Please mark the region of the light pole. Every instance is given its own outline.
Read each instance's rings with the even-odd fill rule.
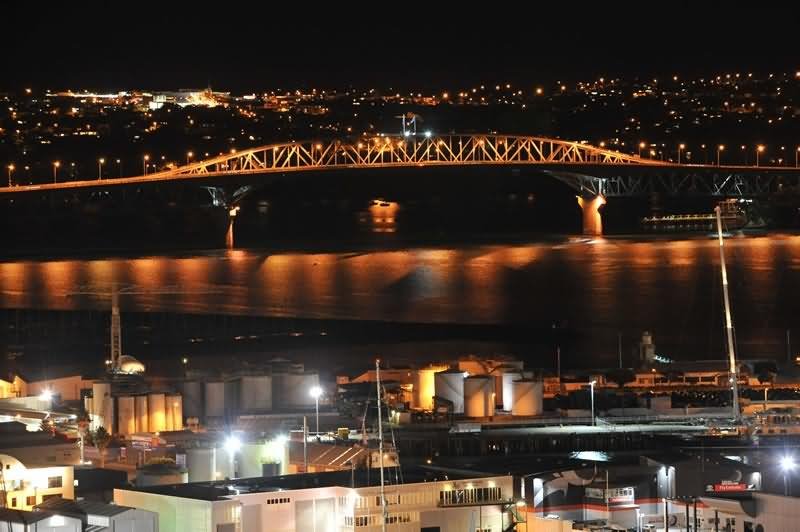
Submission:
[[[98,161],[98,180],[102,180],[102,166],[105,162],[105,158],[99,158]]]
[[[319,435],[319,399],[322,394],[322,389],[318,386],[314,386],[309,391],[310,395],[314,398],[315,402],[316,429],[316,434]]]
[[[61,164],[60,161],[54,161],[53,164],[53,175],[54,183],[58,182],[57,181],[57,171]]]
[[[194,155],[192,151],[188,151],[186,155],[186,164],[188,165],[193,156]]]
[[[721,154],[725,149],[725,145],[721,144],[717,146],[717,166],[720,166],[720,158]]]
[[[789,495],[789,483],[788,474],[797,466],[793,457],[789,455],[786,455],[781,458],[780,462],[780,466],[783,473],[784,493],[785,497]]]
[[[590,384],[591,404],[591,422],[592,426],[595,426],[595,411],[594,396],[594,392],[596,381],[597,380],[593,380],[588,384]]]
[[[680,143],[678,146],[678,154],[677,163],[680,164],[681,164],[681,153],[686,147],[687,146],[683,143]]]
[[[759,155],[764,152],[766,146],[762,145],[758,145],[756,149],[756,167],[760,166],[759,165]]]
[[[639,150],[638,153],[638,155],[641,159],[642,151],[647,145],[644,141],[641,141],[638,146]]]
[[[799,165],[800,166],[798,163],[799,163],[798,157],[800,154],[800,147],[799,145],[796,149],[795,154],[795,165],[796,169]]]
[[[121,179],[122,175],[122,170],[121,159],[117,158],[119,159],[116,159],[116,163],[118,166],[118,170],[119,176]]]
[[[143,157],[143,175],[147,176],[147,164],[150,158],[150,156],[146,154]]]
[[[15,165],[10,163],[7,167],[8,173],[8,187],[12,187],[12,174],[15,169]]]

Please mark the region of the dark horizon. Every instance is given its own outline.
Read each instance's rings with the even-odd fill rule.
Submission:
[[[492,13],[450,13],[428,8],[420,14],[374,15],[316,6],[307,10],[232,6],[228,14],[202,10],[191,12],[170,4],[153,12],[106,6],[80,9],[64,6],[47,6],[46,11],[19,4],[7,6],[9,23],[5,28],[5,51],[0,61],[4,88],[142,88],[217,87],[223,90],[246,91],[292,86],[344,87],[349,85],[424,89],[482,82],[510,82],[520,84],[545,84],[558,80],[587,80],[601,76],[614,77],[717,74],[731,69],[761,73],[796,70],[798,63],[792,35],[799,16],[781,4],[749,12],[734,6],[726,8],[681,2],[657,4],[645,10],[635,4],[609,9],[580,6],[570,9],[508,7]]]

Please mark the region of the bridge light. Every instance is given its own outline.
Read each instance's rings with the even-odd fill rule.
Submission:
[[[543,93],[543,89],[542,87],[538,87],[535,89],[535,93],[537,96],[541,96]]]
[[[431,138],[432,134],[433,133],[429,130],[426,130],[424,134],[426,138]]]
[[[359,142],[357,144],[357,148],[360,149],[364,148],[363,147],[363,143]]]
[[[322,145],[321,143],[317,143],[315,146],[315,147],[317,150],[321,150],[322,149]]]

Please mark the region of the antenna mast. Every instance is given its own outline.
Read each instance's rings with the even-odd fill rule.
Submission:
[[[724,251],[724,244],[721,219],[721,209],[719,204],[715,209],[719,246],[722,277],[722,285],[727,341],[727,348],[729,360],[729,373],[732,384],[732,404],[734,420],[738,423],[740,420],[739,399],[738,394],[738,370],[735,355],[734,346],[733,327],[731,314],[726,265]]]
[[[381,409],[382,409],[380,374],[380,360],[376,358],[376,378],[377,396],[378,418],[379,448],[380,485],[380,494],[382,514],[381,521],[381,531],[386,532],[387,510],[386,503],[384,479],[384,455],[383,442],[382,419]]]

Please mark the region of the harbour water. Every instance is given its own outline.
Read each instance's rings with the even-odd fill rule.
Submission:
[[[0,308],[75,312],[108,310],[112,284],[119,287],[122,313],[161,313],[184,316],[216,315],[292,322],[291,328],[336,329],[331,323],[344,324],[339,346],[373,328],[384,343],[401,344],[415,336],[415,329],[450,331],[440,336],[465,342],[491,342],[491,349],[513,351],[515,355],[549,364],[555,344],[562,344],[565,360],[575,366],[615,365],[621,334],[625,361],[635,361],[639,336],[644,329],[653,333],[660,355],[676,359],[724,358],[717,241],[710,234],[686,238],[569,238],[533,242],[443,245],[392,250],[370,249],[328,251],[224,250],[188,254],[105,258],[73,258],[9,260],[0,263]],[[725,241],[740,358],[786,358],[786,329],[798,328],[800,281],[800,237],[790,234],[735,236]]]

